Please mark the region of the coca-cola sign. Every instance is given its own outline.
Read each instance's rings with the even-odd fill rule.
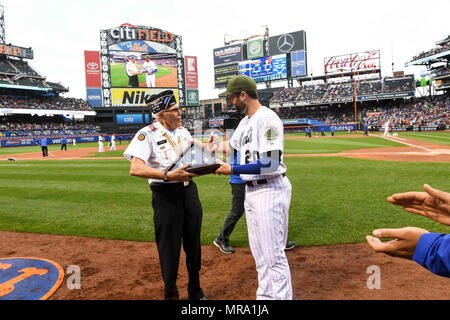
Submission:
[[[339,56],[335,56],[329,57],[324,59],[324,66],[325,74],[334,74],[341,73],[362,71],[380,69],[380,50],[374,50],[372,51],[368,51],[352,54],[343,55]]]

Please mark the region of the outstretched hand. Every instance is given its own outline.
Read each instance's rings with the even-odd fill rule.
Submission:
[[[450,193],[444,192],[433,188],[426,184],[425,183],[424,188],[426,192],[410,192],[394,194],[386,199],[393,204],[402,206],[405,211],[426,217],[443,224],[450,226]]]
[[[199,175],[192,173],[190,173],[184,170],[190,165],[188,164],[185,165],[180,167],[179,167],[176,169],[168,172],[168,176],[169,180],[180,181],[191,181],[192,179],[192,177],[196,177]]]
[[[377,252],[382,252],[389,255],[397,257],[410,259],[413,257],[415,249],[420,238],[424,233],[428,233],[428,231],[424,229],[412,227],[405,227],[407,228],[393,229],[379,229],[372,231],[375,237],[368,235],[366,238],[367,242],[372,249]],[[394,240],[386,242],[382,242],[379,238],[395,238]]]
[[[232,173],[231,169],[231,165],[218,159],[217,158],[217,163],[220,164],[220,167],[216,170],[214,174],[223,175],[231,175]]]

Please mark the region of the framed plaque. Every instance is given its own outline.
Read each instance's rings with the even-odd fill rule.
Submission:
[[[187,164],[191,164],[184,171],[200,175],[210,174],[215,172],[220,166],[217,162],[216,157],[212,154],[199,143],[194,141],[190,146],[186,148],[178,158],[169,166],[168,171],[171,171],[176,169]]]

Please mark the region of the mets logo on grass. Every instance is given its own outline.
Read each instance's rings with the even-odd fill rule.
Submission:
[[[13,258],[0,258],[0,300],[45,300],[55,292],[62,282],[64,277],[64,271],[60,265],[52,261],[40,258],[22,257],[17,257]]]

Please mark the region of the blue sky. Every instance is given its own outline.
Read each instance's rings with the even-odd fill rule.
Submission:
[[[83,50],[99,50],[99,31],[119,26],[124,22],[160,28],[182,36],[184,55],[198,56],[200,99],[215,98],[221,90],[214,89],[213,63],[213,49],[224,45],[224,35],[267,25],[271,36],[305,29],[307,36],[308,58],[308,74],[323,75],[323,61],[325,57],[377,49],[381,51],[381,66],[383,75],[390,75],[393,61],[395,69],[419,75],[422,67],[405,68],[404,63],[419,52],[433,48],[436,42],[450,33],[448,14],[450,10],[450,0],[408,1],[355,1],[351,0],[331,1],[265,1],[244,1],[240,0],[214,1],[192,0],[128,1],[88,1],[44,0],[38,1],[0,0],[0,4],[5,7],[6,43],[33,48],[35,59],[29,63],[50,81],[60,82],[71,90],[66,96],[86,98]]]

